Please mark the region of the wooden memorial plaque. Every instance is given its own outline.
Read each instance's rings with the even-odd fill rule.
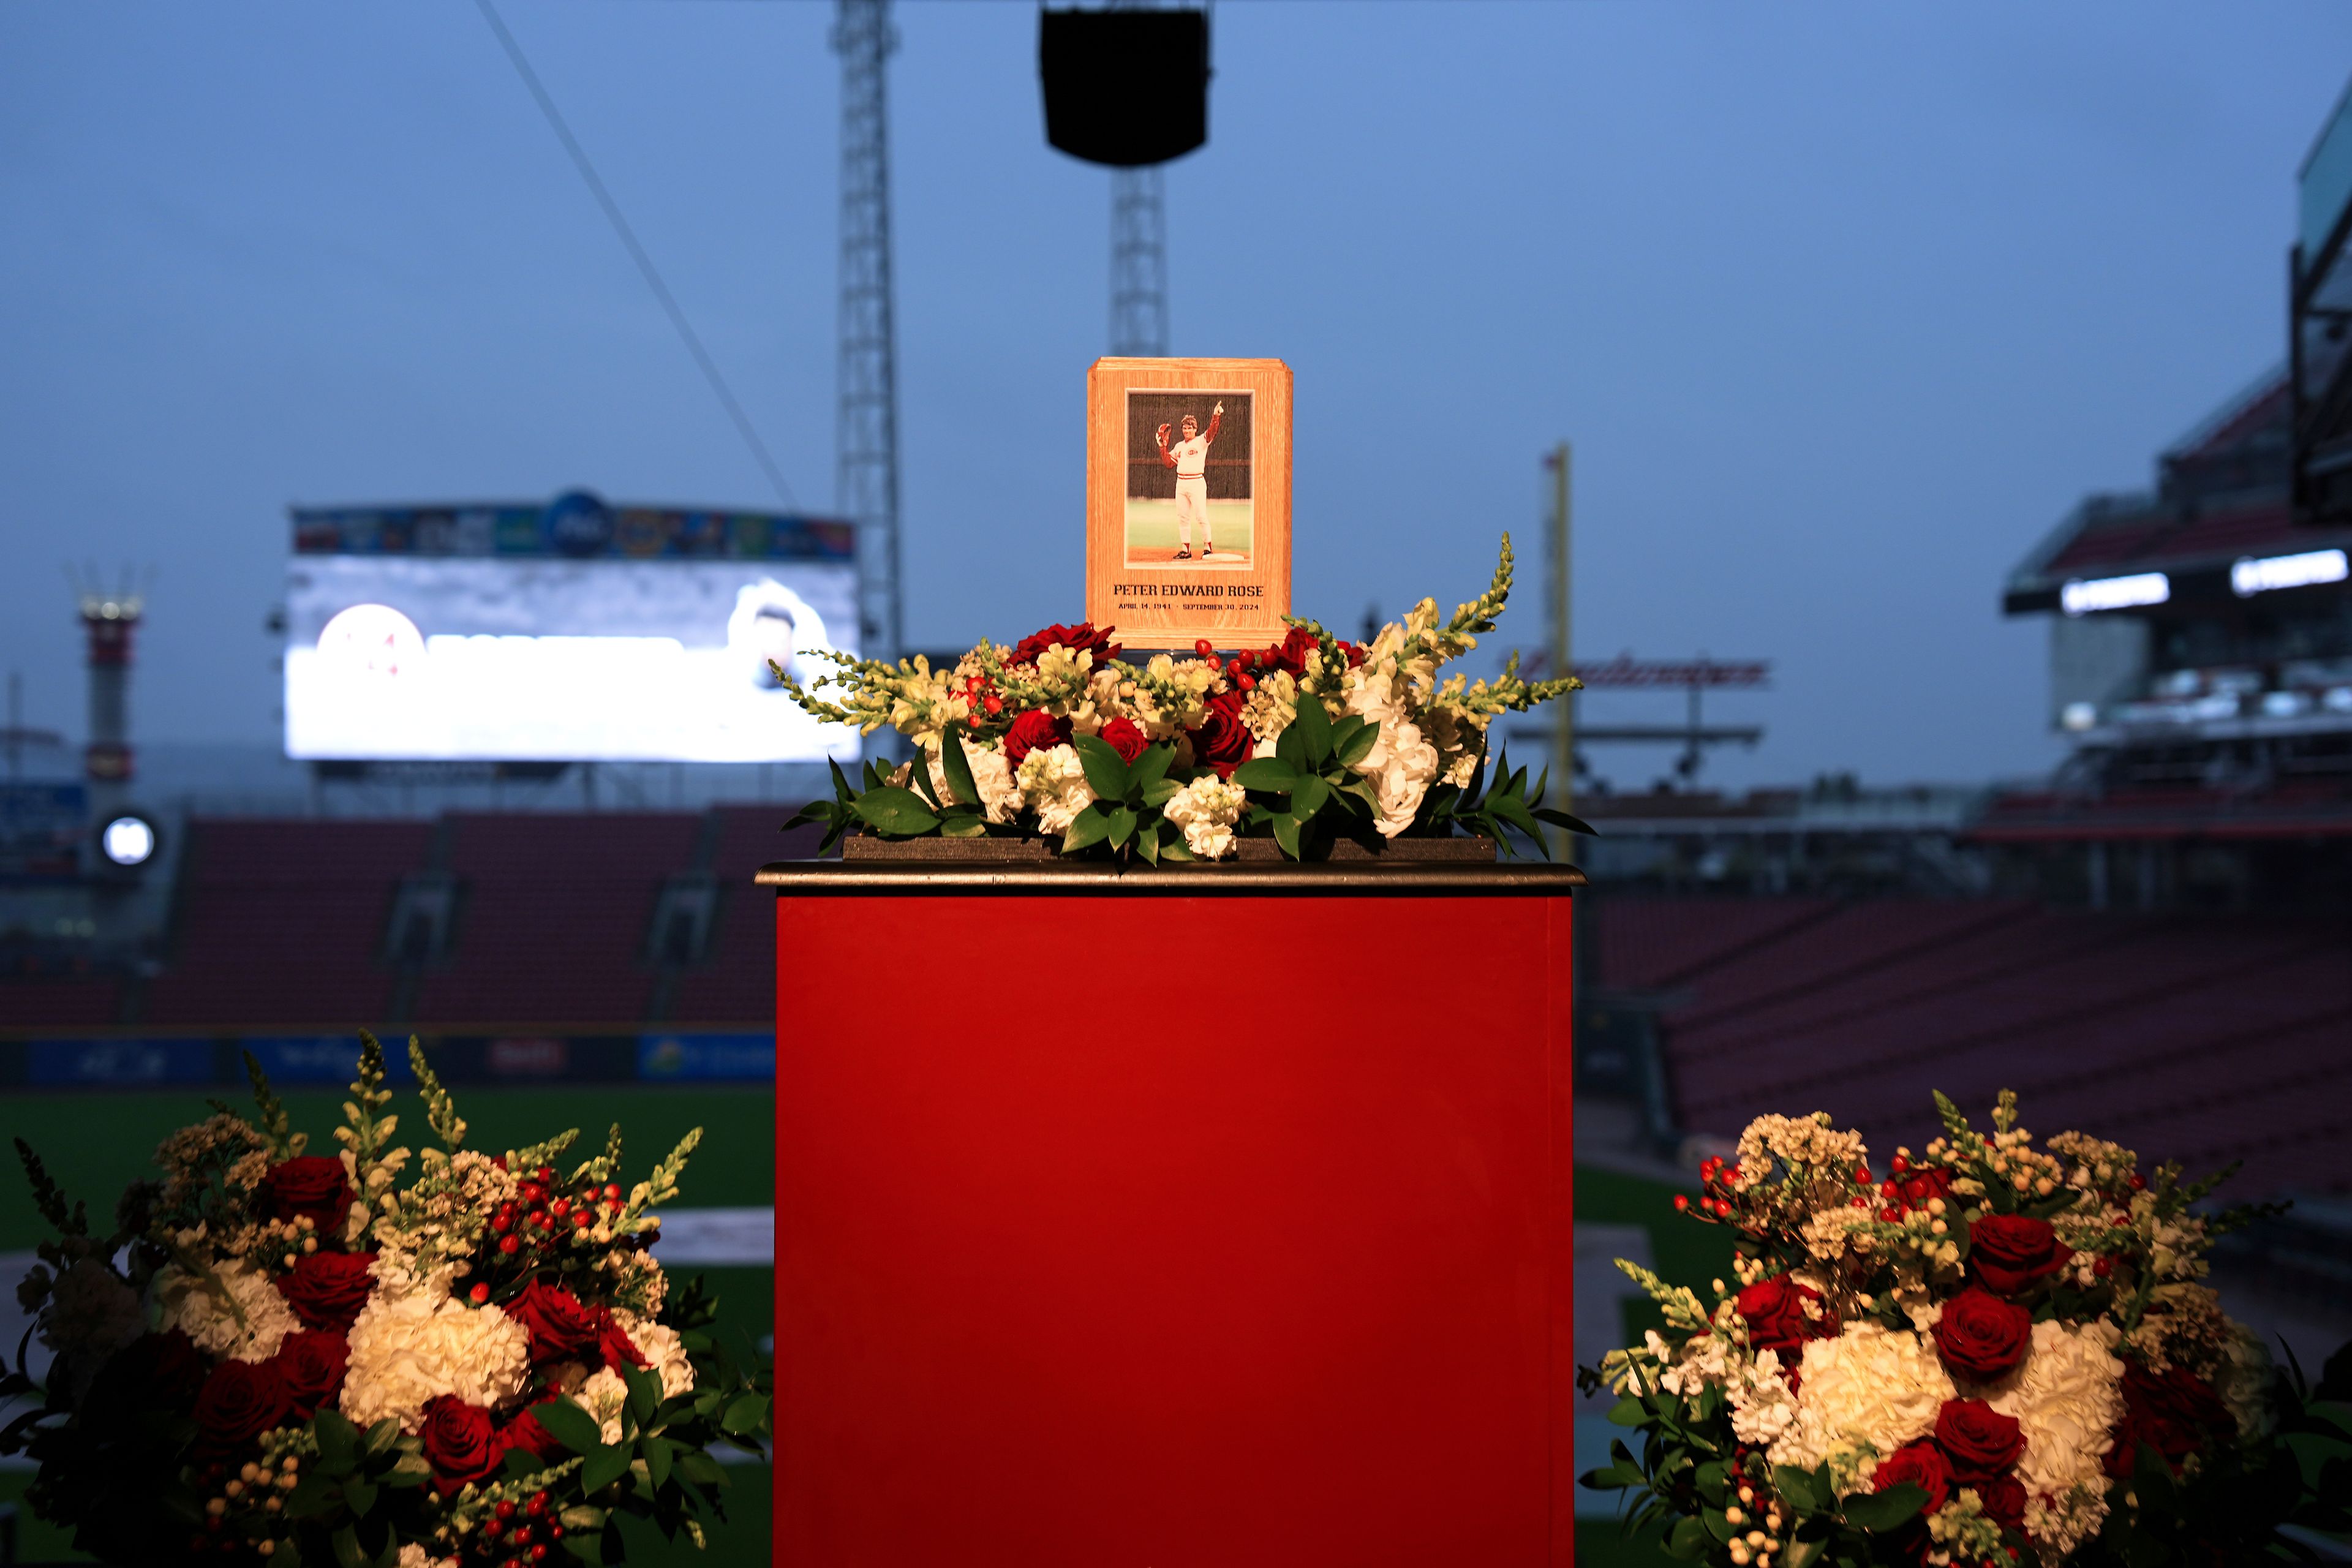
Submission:
[[[1117,628],[1121,644],[1134,650],[1189,649],[1202,637],[1224,649],[1279,642],[1290,605],[1292,373],[1276,359],[1113,359],[1096,361],[1088,375],[1087,620]]]

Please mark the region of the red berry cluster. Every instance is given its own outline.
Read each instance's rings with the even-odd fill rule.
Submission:
[[[519,1266],[510,1270],[518,1277],[537,1270],[568,1233],[586,1231],[597,1223],[597,1209],[616,1216],[625,1207],[622,1188],[616,1184],[599,1184],[583,1177],[569,1194],[558,1191],[556,1171],[543,1164],[520,1184],[517,1199],[500,1204],[488,1225],[494,1260]],[[468,1291],[468,1299],[478,1305],[488,1303],[493,1292],[490,1282],[478,1280]]]
[[[994,689],[988,677],[984,673],[968,678],[964,685],[963,693],[971,710],[967,719],[968,727],[977,729],[983,723],[983,714],[990,719],[1000,717],[1004,710],[1004,700]]]
[[[1745,1183],[1739,1165],[1711,1156],[1702,1161],[1700,1169],[1702,1194],[1696,1201],[1696,1210],[1700,1216],[1713,1222],[1728,1219],[1735,1207],[1727,1194],[1736,1193]],[[1690,1212],[1694,1204],[1687,1195],[1677,1194],[1672,1201],[1676,1212]]]
[[[512,1500],[499,1500],[475,1534],[478,1562],[500,1568],[523,1568],[546,1563],[554,1553],[553,1547],[564,1536],[564,1527],[554,1515],[554,1504],[547,1490],[535,1491],[520,1507]]]

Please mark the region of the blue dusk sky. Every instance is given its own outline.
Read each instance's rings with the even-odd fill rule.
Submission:
[[[1979,779],[2046,768],[2043,626],[1997,616],[2000,576],[2086,489],[2145,485],[2153,452],[2281,357],[2294,171],[2352,68],[2352,11],[2339,5],[1283,5],[1229,0],[1216,8],[1211,142],[1168,174],[1174,352],[1286,358],[1297,376],[1295,603],[1338,624],[1479,590],[1505,528],[1520,540],[1526,594],[1503,636],[1541,642],[1539,453],[1563,436],[1576,442],[1578,655],[1769,657],[1776,687],[1714,709],[1769,728],[1766,745],[1709,770],[1727,784],[1857,769],[1868,782]],[[288,502],[540,498],[578,485],[616,499],[772,506],[775,500],[468,0],[358,5],[17,3],[0,10],[0,658],[26,677],[28,720],[79,733],[83,689],[63,561],[151,564],[156,574],[133,703],[140,740],[271,742],[278,694],[263,619],[280,595]],[[890,74],[908,638],[926,647],[1018,634],[1080,613],[1084,370],[1107,345],[1108,176],[1043,144],[1033,5],[906,4]],[[833,504],[837,73],[821,4],[507,0],[505,15],[810,510]],[[1672,721],[1671,699],[1591,700],[1591,719]],[[1645,782],[1661,758],[1602,756],[1622,784]]]

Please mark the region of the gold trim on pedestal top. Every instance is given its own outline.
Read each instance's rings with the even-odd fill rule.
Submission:
[[[760,868],[754,881],[784,896],[1123,894],[1187,897],[1228,895],[1423,896],[1566,896],[1588,880],[1574,866],[1538,862],[1486,863],[1433,862],[1261,862],[1155,869],[1146,867],[1125,869],[1104,862],[894,861],[821,859],[776,862]]]

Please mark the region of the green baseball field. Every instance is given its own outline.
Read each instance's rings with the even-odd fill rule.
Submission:
[[[695,1125],[704,1128],[704,1142],[688,1170],[675,1208],[762,1206],[772,1202],[772,1097],[743,1088],[603,1087],[525,1089],[462,1089],[457,1092],[472,1146],[504,1150],[576,1126],[588,1142],[617,1115],[629,1131],[629,1163],[641,1171]],[[103,1215],[125,1185],[143,1173],[148,1152],[168,1132],[205,1115],[202,1093],[86,1093],[9,1096],[5,1121],[40,1153],[67,1194]],[[1696,1227],[1664,1225],[1673,1188],[1611,1173],[1580,1169],[1576,1181],[1580,1219],[1650,1226],[1656,1264],[1670,1279],[1702,1279],[1721,1261],[1711,1258]],[[703,1564],[709,1568],[743,1568],[770,1562],[770,1475],[762,1467],[730,1468],[730,1523],[714,1534],[709,1552],[653,1539],[629,1558],[632,1564]],[[773,1279],[764,1268],[701,1269],[719,1296],[723,1331],[738,1343],[754,1342],[772,1331]],[[1608,1522],[1584,1521],[1578,1525],[1578,1553],[1582,1568],[1656,1567],[1666,1561],[1654,1541],[1626,1541]],[[0,1186],[0,1252],[29,1251],[45,1234],[12,1157]],[[289,1091],[284,1097],[299,1128],[308,1129],[320,1152],[331,1148],[331,1129],[340,1121],[340,1093]],[[30,1562],[73,1559],[68,1540],[19,1509],[17,1556]],[[0,1507],[16,1502],[31,1477],[26,1469],[0,1469]],[[406,1095],[394,1104],[406,1127],[421,1128],[422,1110]],[[1643,1308],[1627,1310],[1631,1333],[1654,1321]]]
[[[1127,504],[1127,561],[1129,565],[1157,564],[1172,560],[1180,543],[1174,500],[1129,498]],[[1208,502],[1210,532],[1216,546],[1216,560],[1232,559],[1237,564],[1247,561],[1254,543],[1252,503],[1247,500],[1212,500]],[[1197,555],[1202,542],[1196,535],[1192,544]]]

